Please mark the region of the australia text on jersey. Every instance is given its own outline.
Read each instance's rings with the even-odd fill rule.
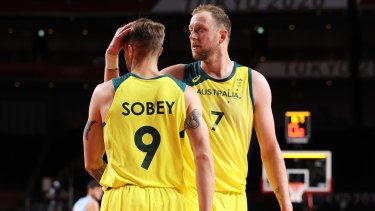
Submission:
[[[125,111],[121,113],[125,116],[128,116],[129,114],[140,115],[144,114],[148,115],[159,114],[164,114],[166,111],[168,114],[172,114],[172,109],[175,103],[175,101],[157,101],[155,102],[137,102],[131,103],[127,102],[123,102],[122,106],[124,110]]]
[[[198,94],[203,95],[216,95],[224,97],[234,98],[241,99],[241,96],[239,96],[238,92],[234,91],[229,89],[225,90],[209,89],[198,89],[197,92]]]

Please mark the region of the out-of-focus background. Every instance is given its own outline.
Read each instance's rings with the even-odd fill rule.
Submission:
[[[84,168],[82,134],[87,119],[89,102],[94,87],[103,81],[105,51],[118,27],[140,17],[148,17],[166,25],[166,36],[163,53],[158,61],[160,69],[178,63],[190,63],[192,59],[189,47],[188,28],[191,11],[201,3],[211,3],[224,7],[232,22],[232,32],[229,48],[231,59],[257,70],[265,75],[271,87],[273,95],[273,111],[278,139],[282,150],[329,150],[332,154],[332,192],[323,194],[312,194],[313,210],[375,210],[375,154],[373,146],[375,126],[375,0],[137,0],[129,1],[107,0],[48,0],[5,0],[0,3],[0,132],[1,147],[0,211],[43,210],[70,210],[75,201],[86,194],[86,184],[91,178]],[[249,152],[249,168],[247,189],[249,210],[278,210],[277,201],[273,195],[261,192],[262,167],[258,143],[254,136]],[[286,143],[286,111],[310,111],[311,135],[307,144]],[[120,61],[121,75],[127,72],[124,62]]]

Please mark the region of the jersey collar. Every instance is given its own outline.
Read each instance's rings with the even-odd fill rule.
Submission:
[[[204,71],[201,66],[201,61],[198,61],[198,71],[200,75],[202,75],[203,78],[209,79],[216,82],[224,82],[230,80],[235,74],[236,70],[239,65],[239,64],[234,61],[231,61],[235,64],[234,65],[232,72],[228,77],[221,79],[216,79],[210,76],[205,72]]]

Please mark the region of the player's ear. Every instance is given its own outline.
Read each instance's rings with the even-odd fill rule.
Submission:
[[[161,47],[158,54],[158,58],[160,56],[163,50],[163,47]]]
[[[128,46],[127,44],[127,49],[129,54],[129,58],[132,59],[133,59],[134,55],[134,50],[133,46],[129,44]]]
[[[227,38],[228,34],[228,31],[224,29],[222,30],[220,30],[220,37],[219,44],[223,43]]]

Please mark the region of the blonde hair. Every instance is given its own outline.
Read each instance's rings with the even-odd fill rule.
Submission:
[[[137,45],[143,48],[147,48],[149,50],[153,52],[156,50],[158,50],[163,46],[165,34],[165,27],[163,24],[155,22],[150,19],[145,18],[141,18],[139,19],[138,19],[132,24],[130,32],[124,37],[123,42],[127,42],[132,44],[137,43]]]
[[[231,32],[231,24],[230,20],[228,16],[223,9],[217,6],[212,5],[208,4],[204,4],[199,6],[193,10],[192,15],[194,15],[198,13],[207,11],[207,12],[211,13],[211,14],[217,25],[217,26],[222,25],[228,32],[228,36],[227,34],[228,40],[229,40]]]

